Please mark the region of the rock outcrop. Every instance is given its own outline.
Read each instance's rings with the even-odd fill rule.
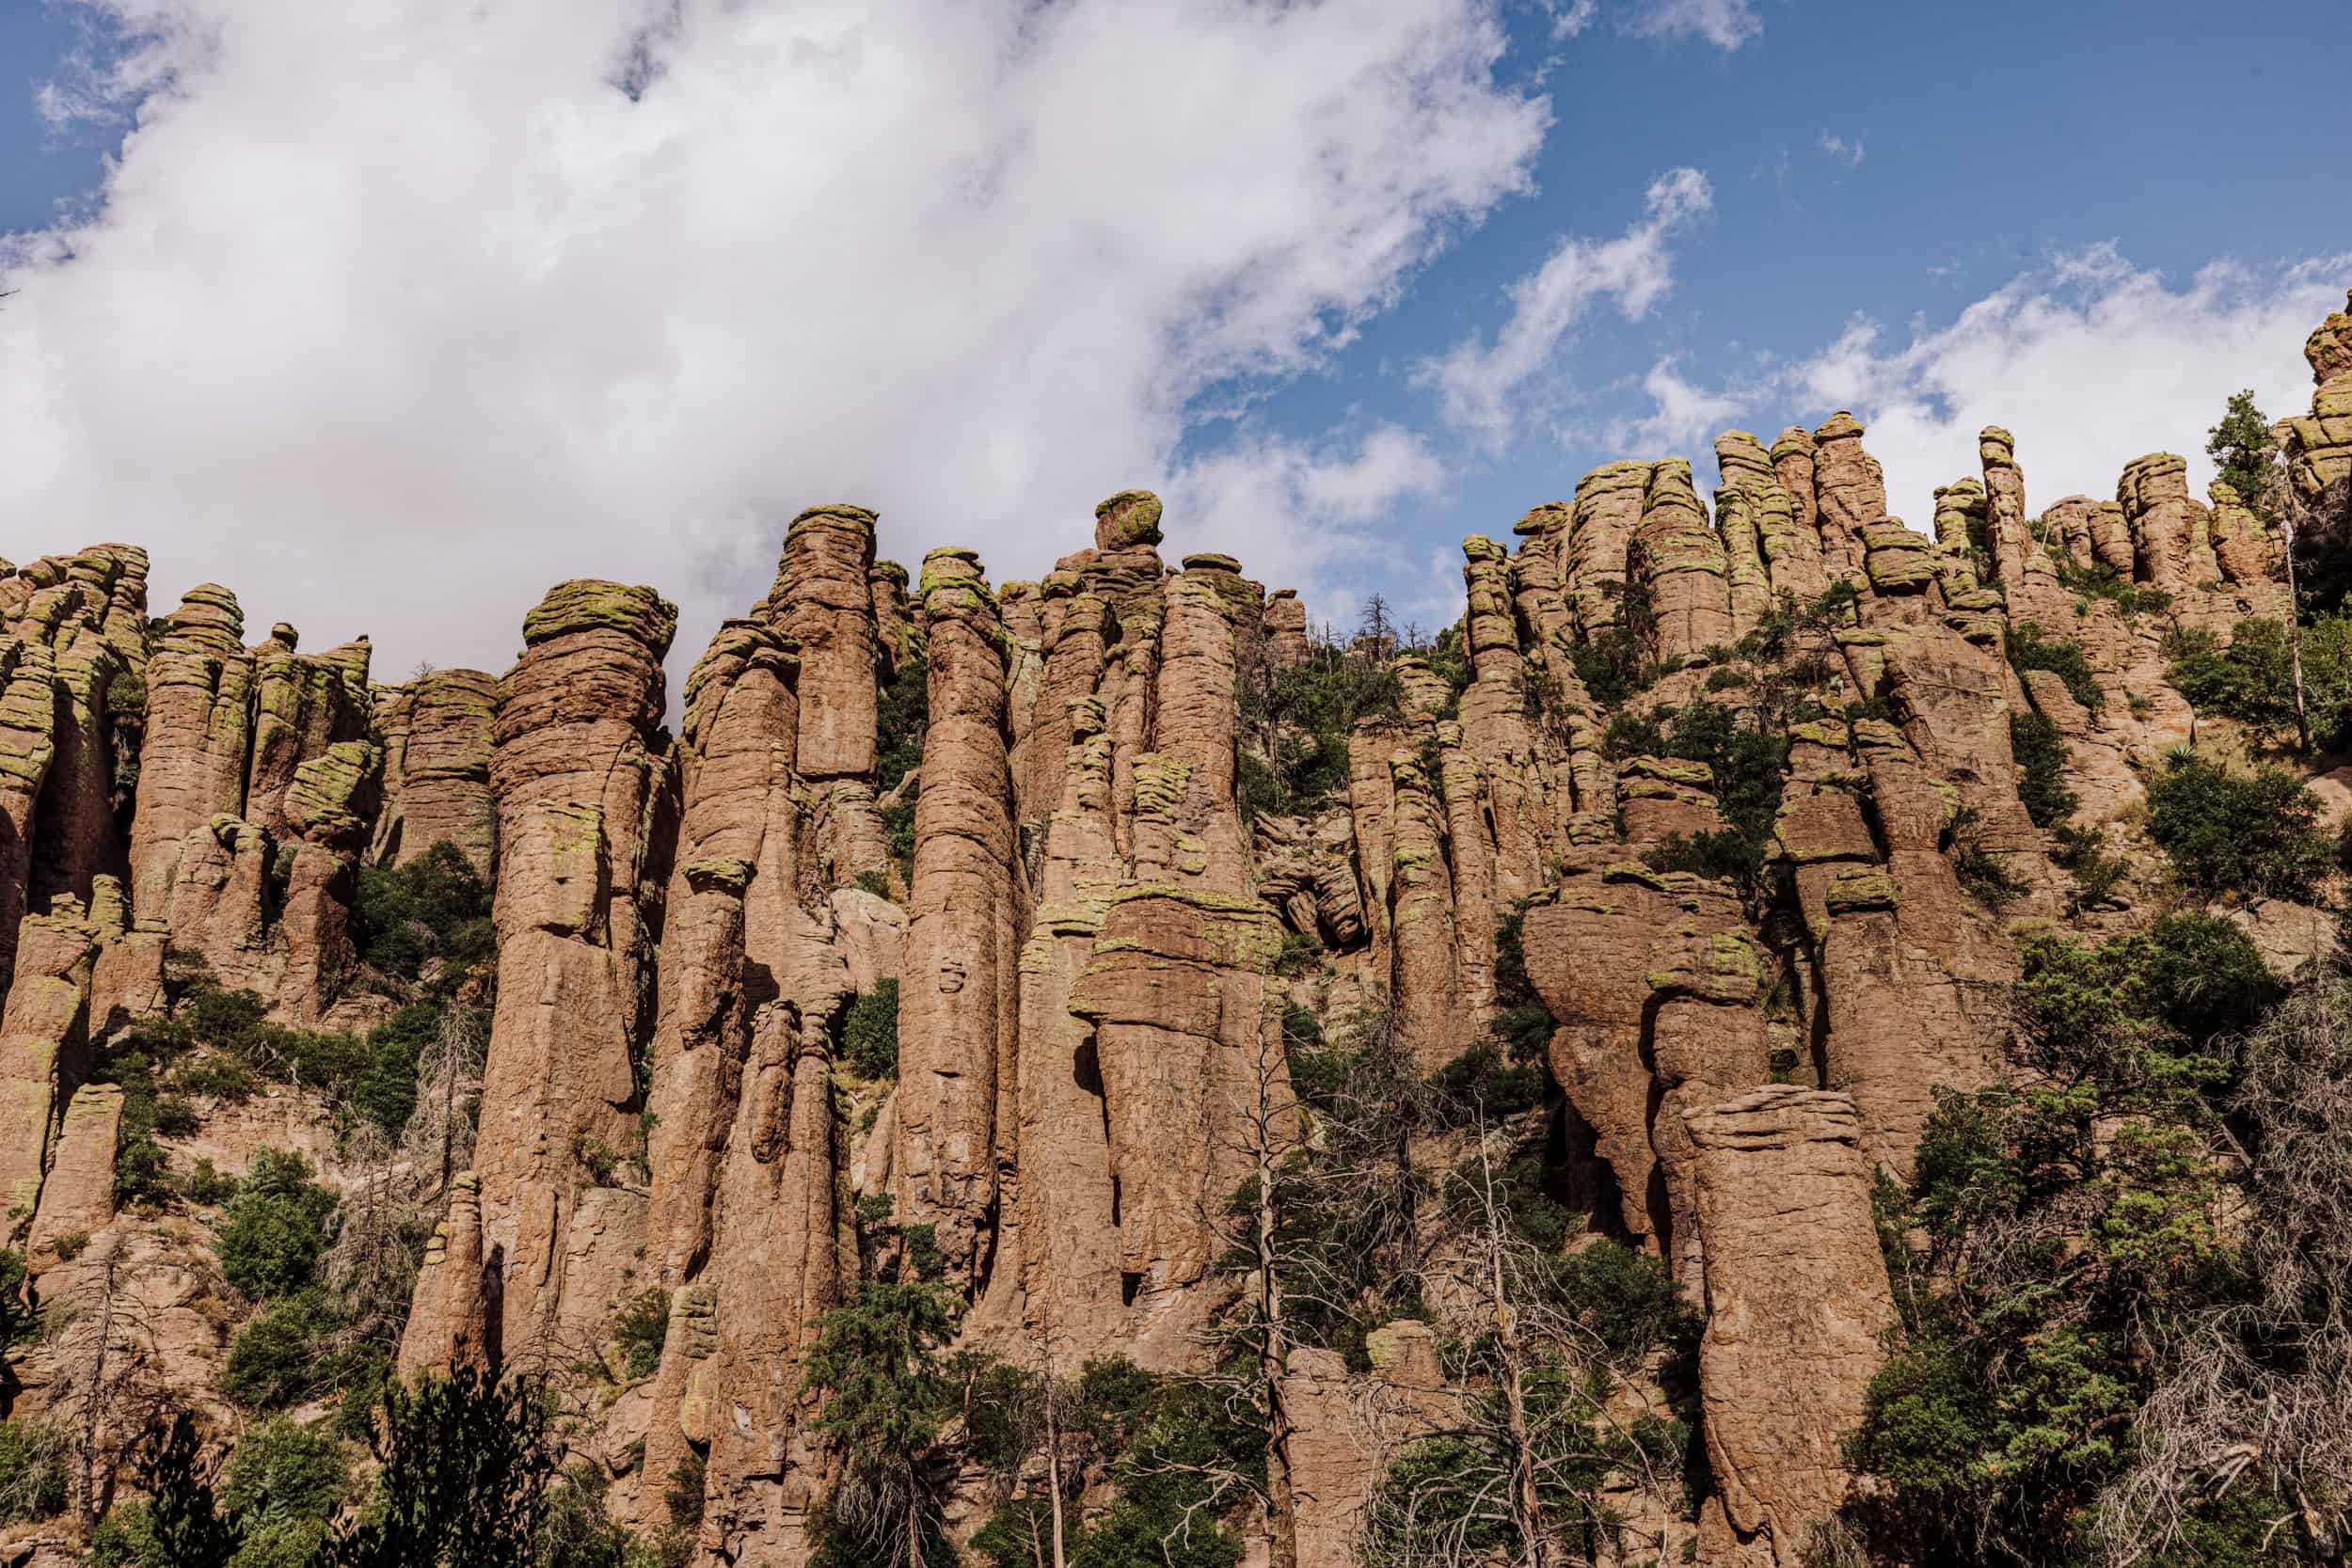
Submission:
[[[1464,615],[1432,639],[1376,625],[1343,645],[1221,553],[1164,560],[1161,500],[1123,490],[1096,508],[1090,540],[1033,582],[991,583],[971,550],[933,550],[912,589],[860,506],[814,507],[784,530],[774,580],[694,660],[671,734],[664,670],[677,614],[651,587],[565,581],[527,615],[516,666],[370,687],[366,639],[310,655],[283,624],[249,648],[235,595],[207,584],[150,624],[143,552],[110,545],[0,571],[0,1167],[38,1299],[79,1301],[124,1258],[172,1280],[155,1309],[199,1325],[206,1283],[114,1188],[127,1121],[122,1033],[212,982],[306,1029],[386,1016],[404,994],[360,997],[353,916],[363,867],[403,866],[448,843],[494,885],[495,960],[431,984],[491,1012],[476,1146],[447,1160],[397,1366],[605,1369],[585,1433],[617,1518],[654,1528],[701,1478],[691,1563],[805,1565],[841,1463],[798,1375],[824,1315],[866,1284],[930,1266],[961,1307],[959,1347],[1066,1370],[1120,1354],[1151,1372],[1200,1370],[1237,1300],[1232,1199],[1260,1167],[1328,1148],[1328,1073],[1374,1046],[1440,1083],[1454,1121],[1400,1154],[1431,1172],[1492,1132],[1484,1095],[1518,1085],[1502,1131],[1582,1231],[1654,1256],[1708,1320],[1695,1371],[1709,1461],[1704,1512],[1659,1533],[1703,1564],[1794,1567],[1853,1486],[1841,1456],[1892,1318],[1871,1188],[1909,1174],[1938,1095],[2010,1073],[2008,994],[2033,932],[2137,929],[2150,910],[2077,883],[2084,844],[2136,856],[2142,774],[2203,721],[2167,679],[2169,637],[2286,613],[2284,537],[2226,484],[2195,500],[2180,456],[2136,458],[2108,499],[2031,504],[2016,439],[1986,426],[1975,471],[1938,488],[1929,533],[1895,519],[1859,421],[1840,412],[1811,431],[1722,435],[1708,500],[1683,456],[1611,463],[1463,552]],[[1442,1369],[1428,1329],[1400,1323],[1368,1340],[1372,1373],[1305,1345],[1282,1368],[1300,1564],[1342,1568],[1385,1461],[1483,1394]],[[2314,333],[2315,412],[2285,432],[2295,495],[2317,507],[2352,467],[2352,315]],[[663,1324],[659,1367],[636,1376],[615,1345],[634,1343]],[[1442,1251],[1442,1205],[1423,1205],[1404,1244]],[[2274,937],[2311,911],[2249,911]],[[1629,1371],[1659,1401],[1680,1372]]]

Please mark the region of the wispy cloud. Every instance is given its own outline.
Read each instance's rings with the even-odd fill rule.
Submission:
[[[1621,17],[1620,25],[1626,32],[1670,41],[1694,37],[1726,51],[1734,51],[1761,33],[1762,24],[1749,0],[1636,0]]]
[[[1521,396],[1551,368],[1565,338],[1598,301],[1613,299],[1627,321],[1639,321],[1673,284],[1669,236],[1711,208],[1712,191],[1706,176],[1684,166],[1659,176],[1645,193],[1644,215],[1619,236],[1603,242],[1575,235],[1563,238],[1544,264],[1510,286],[1511,316],[1490,343],[1475,334],[1419,369],[1415,383],[1437,390],[1445,422],[1475,436],[1492,451],[1507,446],[1522,417]]]
[[[1824,129],[1820,134],[1818,146],[1825,155],[1851,167],[1858,167],[1865,161],[1866,150],[1863,139],[1857,136],[1851,140]]]

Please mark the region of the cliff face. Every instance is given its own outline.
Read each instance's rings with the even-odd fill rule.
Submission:
[[[449,843],[495,880],[495,996],[471,1171],[453,1180],[408,1312],[399,1365],[562,1365],[601,1353],[616,1313],[652,1289],[669,1302],[660,1366],[604,1416],[616,1513],[651,1524],[674,1472],[702,1478],[697,1562],[798,1563],[833,1467],[795,1369],[821,1315],[872,1265],[860,1214],[927,1227],[969,1308],[964,1341],[1024,1361],[1120,1353],[1160,1370],[1200,1364],[1202,1330],[1234,1300],[1216,1221],[1285,1085],[1284,1012],[1381,1008],[1424,1070],[1493,1042],[1496,1012],[1532,988],[1556,1110],[1555,1177],[1589,1196],[1587,1224],[1659,1257],[1708,1320],[1697,1368],[1715,1489],[1695,1529],[1700,1560],[1789,1567],[1849,1487],[1839,1454],[1892,1311],[1869,1209],[1877,1172],[1906,1173],[1935,1095],[2003,1073],[2004,998],[2026,930],[2130,928],[2129,906],[2077,896],[2058,839],[2027,811],[2016,724],[2043,720],[2061,736],[2079,824],[2118,824],[2142,794],[2139,769],[2191,735],[2195,715],[2164,680],[2166,635],[2287,612],[2281,545],[2225,486],[2199,503],[2170,453],[2135,460],[2111,501],[2069,497],[2034,513],[2010,434],[1984,431],[1980,469],[1938,491],[1932,535],[1896,522],[1860,423],[1841,413],[1816,430],[1721,436],[1711,505],[1683,458],[1611,464],[1517,524],[1517,546],[1467,539],[1463,623],[1429,649],[1320,644],[1295,594],[1267,594],[1223,555],[1163,561],[1160,501],[1122,492],[1042,582],[992,584],[971,551],[934,551],[916,577],[878,560],[872,514],[826,505],[791,524],[773,585],[692,666],[676,735],[662,726],[674,610],[650,587],[567,581],[529,614],[516,667],[370,687],[365,639],[314,657],[282,626],[249,648],[234,595],[207,585],[150,624],[142,551],[106,545],[0,576],[0,1164],[36,1274],[63,1265],[58,1238],[106,1232],[122,1090],[88,1080],[95,1048],[167,1006],[167,951],[294,1024],[353,1028],[384,1014],[353,986],[355,878]],[[2293,483],[2318,496],[2352,459],[2352,325],[2338,315],[2313,336],[2314,413],[2289,424]],[[1338,739],[1323,784],[1281,782],[1310,721],[1268,696],[1319,659],[1390,682]],[[1343,1431],[1344,1368],[1319,1350],[1294,1365],[1305,1465],[1360,1500],[1370,1470]],[[1767,799],[1675,742],[1708,709],[1777,736]],[[867,1081],[841,1058],[845,1011],[889,981],[898,988],[896,1080]],[[1350,1508],[1312,1499],[1320,1561],[1343,1560]],[[2016,655],[2053,635],[2079,648],[2089,686]],[[919,698],[920,768],[902,780],[883,769]],[[1743,870],[1696,850],[1746,844]]]

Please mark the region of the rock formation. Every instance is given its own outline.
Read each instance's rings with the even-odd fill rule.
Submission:
[[[2031,503],[2018,441],[1987,426],[1976,471],[1937,489],[1931,533],[1894,519],[1860,423],[1840,412],[1811,431],[1722,435],[1708,500],[1683,456],[1606,464],[1496,538],[1464,540],[1464,616],[1435,639],[1338,643],[1218,553],[1165,562],[1159,498],[1123,490],[1095,510],[1091,538],[1034,582],[990,582],[973,551],[933,550],[916,579],[876,555],[878,517],[853,504],[814,507],[784,530],[774,580],[694,660],[670,733],[664,669],[677,614],[651,587],[569,580],[528,612],[516,666],[370,687],[365,639],[310,655],[282,624],[249,648],[235,595],[207,584],[150,624],[143,552],[111,545],[0,573],[0,1174],[40,1292],[85,1288],[75,1237],[133,1245],[110,1180],[127,1123],[124,1089],[91,1078],[116,1038],[207,979],[302,1027],[357,1027],[391,1010],[351,996],[360,868],[405,865],[447,843],[494,883],[495,961],[449,980],[492,1011],[471,1170],[448,1180],[400,1341],[399,1369],[606,1366],[623,1311],[665,1327],[658,1369],[613,1383],[592,1419],[616,1516],[655,1527],[675,1477],[702,1477],[694,1564],[803,1564],[839,1462],[798,1374],[821,1315],[930,1242],[962,1310],[961,1344],[1026,1365],[1123,1354],[1152,1372],[1201,1368],[1206,1330],[1237,1301],[1229,1205],[1268,1148],[1326,1135],[1291,1075],[1306,1043],[1375,1037],[1456,1086],[1514,1064],[1541,1075],[1531,1155],[1588,1231],[1656,1256],[1708,1320],[1695,1374],[1713,1480],[1694,1537],[1701,1563],[1793,1565],[1851,1489],[1841,1455],[1892,1313],[1869,1202],[1876,1179],[1908,1174],[1939,1092],[2001,1077],[2021,942],[2056,925],[2129,930],[2146,914],[2079,896],[2060,837],[2026,805],[2029,743],[2056,730],[2075,824],[2130,836],[2143,770],[2200,721],[2166,678],[2168,635],[2285,612],[2283,539],[2226,484],[2195,500],[2180,456],[2135,458],[2109,499]],[[1313,1345],[1287,1358],[1301,1564],[1340,1568],[1384,1452],[1348,1426],[1370,1399],[1405,1436],[1461,1409],[1420,1325],[1391,1324],[1368,1375]],[[2286,436],[2296,493],[2319,499],[2352,470],[2352,316],[2312,336],[2317,403]],[[897,991],[896,1063],[845,1048]],[[2080,660],[2019,657],[2061,640]]]

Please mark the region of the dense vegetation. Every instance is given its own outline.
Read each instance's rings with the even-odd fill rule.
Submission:
[[[2016,1081],[1939,1098],[1907,1192],[1881,1182],[1881,1229],[1901,1321],[1890,1358],[1871,1385],[1866,1423],[1851,1442],[1853,1463],[1883,1484],[1852,1513],[1875,1555],[1921,1562],[2046,1564],[2079,1563],[2101,1551],[2096,1504],[2135,1464],[2134,1423],[2165,1374],[2151,1348],[2211,1304],[2241,1294],[2248,1286],[2234,1241],[2218,1224],[2237,1035],[2256,1025],[2280,990],[2246,936],[2223,920],[2189,912],[2161,918],[2148,934],[2087,946],[2046,936],[2026,943],[2016,998]],[[2255,1560],[2234,1500],[2193,1511],[2200,1529],[2229,1538],[2211,1563]]]
[[[2185,749],[2168,757],[2163,770],[2148,781],[2148,832],[2191,893],[2206,897],[2269,898],[2307,901],[2335,863],[2335,847],[2319,826],[2321,807],[2317,798],[2290,772],[2262,766],[2240,774]]]

